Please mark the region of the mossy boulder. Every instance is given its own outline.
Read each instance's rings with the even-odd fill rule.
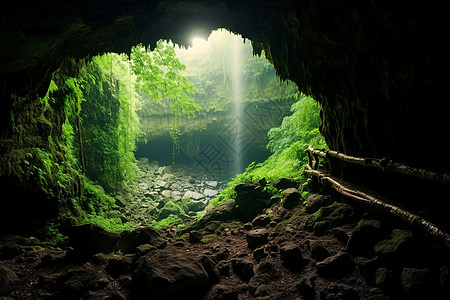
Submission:
[[[174,215],[178,216],[182,219],[187,219],[190,217],[185,213],[185,209],[183,204],[179,201],[171,200],[172,201],[168,201],[160,211],[157,216],[157,220],[159,221],[164,219],[170,216],[170,215]]]

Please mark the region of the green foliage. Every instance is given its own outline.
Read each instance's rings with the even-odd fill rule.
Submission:
[[[132,69],[136,77],[136,89],[144,94],[153,102],[159,102],[163,101],[169,105],[174,114],[173,124],[171,133],[174,147],[173,152],[173,162],[178,151],[180,131],[179,126],[179,121],[181,114],[192,115],[201,108],[194,100],[191,95],[197,92],[194,87],[180,72],[186,69],[186,66],[177,58],[173,44],[159,39],[156,47],[153,51],[140,45],[132,48],[130,57],[132,64]]]
[[[83,222],[91,223],[101,227],[107,231],[112,232],[120,232],[124,230],[132,230],[133,226],[128,223],[123,224],[120,212],[114,209],[115,199],[109,196],[100,188],[96,186],[90,181],[87,178],[84,183],[85,191],[82,203],[84,214]]]
[[[157,229],[166,227],[172,224],[173,223],[181,221],[181,218],[176,215],[172,214],[169,215],[169,216],[159,221],[154,221],[152,222],[152,226]]]
[[[58,226],[60,225],[51,220],[48,220],[42,230],[40,230],[39,234],[43,245],[47,245],[56,247],[60,247],[66,245],[68,240],[68,237],[59,232]]]
[[[138,176],[138,170],[135,164],[134,152],[136,139],[140,134],[140,125],[137,112],[140,106],[140,99],[134,89],[135,78],[131,73],[129,62],[127,56],[110,53],[93,58],[91,63],[83,70],[80,81],[83,81],[82,97],[86,99],[81,106],[83,153],[86,165],[86,175],[104,187],[110,193],[125,184],[131,184]]]
[[[304,151],[309,144],[316,148],[327,148],[324,138],[320,134],[318,127],[320,125],[319,106],[312,98],[302,94],[298,96],[298,101],[292,105],[292,115],[285,117],[280,127],[271,129],[268,134],[269,138],[268,148],[274,153],[267,160],[262,163],[253,163],[248,166],[244,173],[236,175],[228,184],[227,188],[223,190],[211,204],[216,205],[231,198],[235,197],[234,187],[241,183],[250,183],[257,182],[263,178],[267,180],[269,184],[268,188],[273,195],[277,193],[269,185],[279,178],[284,177],[299,179],[303,179],[301,174],[307,162],[307,157]]]
[[[132,70],[137,77],[136,84],[137,90],[146,94],[151,101],[157,101],[168,100],[172,109],[175,113],[181,113],[191,115],[201,107],[193,100],[192,95],[197,91],[180,72],[187,68],[176,56],[174,45],[163,40],[159,40],[156,47],[153,51],[140,45],[133,47],[131,52]]]

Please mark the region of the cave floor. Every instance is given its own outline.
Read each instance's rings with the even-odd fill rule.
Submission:
[[[174,225],[157,231],[159,238],[165,242],[155,247],[149,245],[140,247],[132,254],[114,253],[77,256],[78,248],[68,247],[64,249],[48,247],[39,244],[33,245],[34,238],[14,238],[0,242],[0,281],[4,285],[0,290],[1,299],[178,299],[297,299],[423,299],[424,291],[431,294],[433,299],[448,299],[448,250],[415,232],[411,232],[405,225],[374,212],[364,214],[344,203],[330,203],[329,197],[311,194],[311,203],[322,203],[323,207],[312,213],[306,213],[302,205],[289,210],[275,204],[259,215],[251,222],[245,223],[235,220],[210,222],[204,228],[181,235]],[[198,269],[194,263],[200,258],[211,262],[207,285],[195,286],[195,278],[190,281],[178,276],[196,276]],[[185,296],[178,290],[180,280],[186,285],[193,284],[201,293],[195,297]],[[152,272],[147,273],[144,261],[169,254],[168,268],[163,261],[152,262]],[[144,285],[146,281],[162,283],[149,286]],[[141,285],[147,286],[143,294]],[[206,266],[198,272],[205,272]],[[135,288],[140,291],[136,296]]]

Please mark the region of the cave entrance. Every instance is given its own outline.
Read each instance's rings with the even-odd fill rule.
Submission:
[[[267,132],[272,128],[280,125],[284,116],[288,115],[298,89],[294,83],[280,82],[273,67],[264,56],[254,56],[251,43],[223,28],[212,32],[208,39],[193,37],[191,47],[186,48],[175,45],[176,56],[187,68],[180,73],[197,89],[192,98],[200,107],[193,115],[178,114],[171,110],[169,101],[154,102],[143,94],[143,107],[139,112],[143,135],[138,141],[135,155],[142,175],[138,185],[141,198],[150,198],[156,206],[154,218],[160,221],[170,216],[171,212],[182,217],[187,217],[177,207],[167,208],[167,202],[176,201],[183,203],[188,209],[184,212],[191,217],[195,217],[204,210],[209,202],[224,188],[232,177],[241,172],[252,162],[261,163],[271,154],[266,147],[268,141]],[[127,213],[127,218],[139,218],[142,212]]]

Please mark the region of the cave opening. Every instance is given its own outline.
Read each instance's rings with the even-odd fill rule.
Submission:
[[[255,56],[250,42],[224,29],[219,29],[211,33],[207,40],[194,39],[192,47],[181,47],[169,41],[160,40],[154,50],[139,45],[132,48],[129,61],[125,55],[109,54],[95,57],[80,73],[78,80],[82,97],[79,110],[71,125],[80,134],[75,139],[79,163],[93,189],[97,188],[114,197],[121,214],[120,219],[126,228],[152,225],[156,227],[167,226],[177,221],[201,218],[207,210],[221,202],[233,187],[246,179],[235,180],[234,185],[227,188],[228,183],[236,176],[250,176],[244,172],[248,165],[263,165],[271,154],[279,153],[307,131],[282,137],[281,131],[288,131],[280,127],[284,117],[293,114],[313,114],[301,125],[316,133],[310,135],[309,140],[317,139],[319,122],[318,107],[310,98],[299,94],[296,84],[281,81],[264,55]],[[110,213],[106,211],[103,219],[98,214],[99,209],[109,210],[101,205],[90,213],[87,220],[108,228],[104,221]],[[297,170],[292,169],[289,176],[300,177],[303,155],[294,161],[299,165]],[[309,110],[291,107],[294,103],[308,102]],[[272,175],[267,177],[270,186],[279,174],[274,170]],[[137,158],[137,169],[132,163]],[[258,181],[264,177],[260,171]],[[305,138],[302,145],[310,142]],[[228,192],[220,193],[226,188]],[[268,147],[269,142],[275,145]]]
[[[445,201],[450,181],[450,157],[436,150],[448,132],[448,112],[442,108],[448,74],[445,64],[447,53],[441,32],[445,31],[446,10],[437,3],[370,1],[219,0],[83,1],[40,1],[11,3],[1,11],[0,46],[0,188],[4,193],[0,205],[0,296],[15,299],[169,299],[173,298],[208,299],[448,299],[450,294],[449,229]],[[254,53],[264,54],[274,67],[279,78],[292,80],[302,92],[293,98],[289,114],[271,130],[261,147],[226,132],[230,127],[240,134],[258,116],[252,109],[266,109],[262,102],[252,107],[245,102],[245,73],[219,77],[226,84],[239,87],[228,106],[215,116],[221,102],[203,114],[188,97],[168,97],[176,82],[183,82],[180,72],[166,72],[181,66],[166,58],[172,54],[160,37],[184,46],[194,42],[202,48],[211,29],[228,28],[251,41]],[[179,166],[210,162],[207,150],[220,149],[240,153],[241,161],[228,159],[228,179],[257,157],[255,148],[264,149],[260,163],[251,163],[218,194],[204,214],[192,214],[195,197],[215,189],[221,180],[206,175],[210,169],[201,165],[202,191],[190,190],[189,201],[175,201],[167,176]],[[128,122],[140,116],[122,108],[137,104],[133,86],[139,75],[141,88],[146,88],[167,116],[146,117],[149,128],[162,128],[161,132],[140,133],[135,122]],[[140,42],[151,45],[158,57],[153,78],[137,72],[122,53],[155,59],[147,47],[128,48]],[[135,190],[112,193],[117,181],[134,181],[142,170],[158,178],[159,191],[142,181]],[[138,213],[159,214],[157,222],[123,216],[130,201]],[[151,83],[167,77],[166,95],[151,92]],[[141,199],[165,198],[173,200],[150,207],[155,201],[133,201],[133,192]],[[136,159],[139,167],[117,163]],[[278,111],[278,102],[270,101],[269,111]],[[205,130],[193,130],[203,121],[208,122]],[[187,183],[198,184],[192,170]],[[105,100],[101,105],[85,98]],[[165,144],[159,153],[150,152]],[[230,61],[225,68],[240,64]],[[188,67],[182,77],[189,78]],[[83,73],[85,66],[94,72]]]

